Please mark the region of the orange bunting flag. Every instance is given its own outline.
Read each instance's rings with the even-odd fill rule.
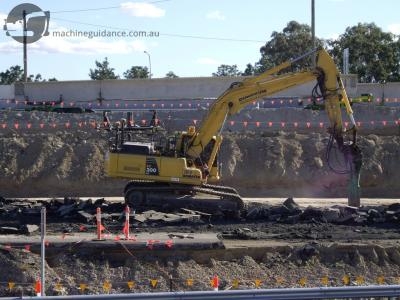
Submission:
[[[300,286],[304,287],[306,285],[307,281],[307,279],[303,277],[301,279],[300,277],[299,284]]]
[[[61,292],[62,290],[62,284],[59,282],[58,281],[55,285],[54,290],[58,292]]]
[[[158,280],[156,279],[151,279],[150,282],[151,286],[154,288],[157,286]]]
[[[81,283],[80,285],[79,283],[79,288],[81,291],[81,293],[84,293],[87,288],[87,284]]]
[[[364,284],[365,281],[363,276],[357,276],[356,278],[356,282],[359,286],[360,285]]]
[[[103,290],[108,293],[110,292],[111,288],[111,283],[109,281],[105,281],[103,284]]]
[[[193,286],[194,280],[192,279],[187,279],[186,282],[187,286]]]
[[[342,281],[344,285],[349,285],[350,283],[350,279],[349,275],[345,275],[342,277]]]
[[[258,279],[256,279],[255,282],[255,287],[258,288],[261,286],[262,281]]]
[[[235,289],[237,289],[239,285],[239,280],[237,279],[233,279],[232,283],[232,287]]]
[[[283,284],[285,282],[284,278],[279,276],[279,277],[276,278],[277,285],[278,284]]]
[[[385,280],[384,276],[380,275],[382,276],[378,276],[376,280],[376,282],[380,285],[381,285],[385,284]]]
[[[132,281],[128,281],[127,284],[128,287],[131,291],[134,287],[135,283]]]
[[[329,280],[328,276],[325,276],[321,278],[321,283],[325,286],[327,286],[329,284]]]

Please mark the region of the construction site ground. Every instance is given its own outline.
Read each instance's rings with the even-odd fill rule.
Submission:
[[[126,181],[111,179],[104,174],[104,159],[107,150],[107,135],[97,130],[94,122],[101,123],[101,115],[66,115],[39,112],[3,112],[0,114],[0,296],[33,295],[35,282],[40,277],[40,208],[46,206],[48,215],[46,249],[46,292],[49,295],[152,291],[211,290],[210,281],[216,274],[220,279],[220,289],[398,284],[400,281],[400,178],[399,110],[397,108],[364,108],[356,116],[361,116],[359,143],[365,157],[361,175],[361,208],[347,207],[347,176],[332,173],[324,161],[328,136],[322,112],[301,112],[302,119],[296,119],[297,111],[259,111],[251,128],[227,131],[221,150],[223,184],[236,187],[249,205],[246,213],[239,219],[210,216],[201,212],[171,211],[131,211],[131,240],[124,240],[124,205],[120,198],[108,198],[121,195]],[[105,241],[96,241],[96,207],[102,208]],[[184,129],[183,119],[191,120],[191,116],[175,120],[172,112],[171,130]],[[286,119],[303,124],[301,128],[287,125],[281,126],[280,119]],[[261,128],[255,127],[255,120],[267,120]],[[275,126],[269,127],[268,120],[272,120]],[[244,123],[236,120],[235,127]],[[305,125],[310,120],[311,127]]]
[[[179,212],[139,212],[131,216],[130,239],[126,239],[122,229],[124,225],[123,203],[116,199],[100,199],[103,204],[102,214],[106,217],[102,222],[105,228],[98,241],[95,217],[84,222],[72,211],[62,219],[49,210],[45,244],[46,256],[47,294],[88,294],[109,292],[116,293],[146,291],[211,290],[210,280],[217,274],[220,278],[220,289],[253,288],[334,286],[376,284],[395,284],[399,283],[400,255],[400,232],[397,219],[393,219],[394,209],[400,207],[400,199],[362,199],[363,208],[356,210],[346,205],[346,199],[261,199],[247,199],[248,213],[239,220],[205,216],[176,218],[187,215]],[[35,227],[29,227],[31,231],[24,234],[0,234],[1,273],[0,284],[2,295],[34,294],[34,283],[40,275],[40,229]],[[278,212],[282,207],[292,207],[300,218],[294,222],[289,219],[290,215],[280,214],[281,218],[274,220],[273,215],[255,215],[254,210],[267,209]],[[50,199],[15,199],[12,203],[42,203]],[[31,212],[31,219],[25,215],[26,223],[38,224],[39,214]],[[326,220],[335,209],[352,218],[343,219],[341,214],[336,215],[337,219]],[[120,216],[107,217],[107,212],[114,211],[117,206],[121,208]],[[10,291],[8,282],[15,282],[15,287]],[[358,224],[357,219],[362,215],[367,218]],[[75,199],[78,204],[91,199]],[[64,204],[57,207],[58,216],[62,210]],[[71,205],[71,199],[64,199]]]

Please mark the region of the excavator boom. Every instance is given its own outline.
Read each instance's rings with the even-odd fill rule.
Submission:
[[[331,135],[329,148],[335,140],[337,147],[343,154],[348,167],[346,171],[350,173],[349,205],[359,206],[359,180],[361,164],[361,152],[356,144],[356,137],[357,129],[350,103],[338,70],[332,58],[324,49],[308,52],[299,58],[281,64],[257,76],[251,77],[239,82],[232,83],[228,89],[217,98],[203,119],[197,131],[192,125],[187,130],[165,138],[163,144],[155,144],[153,138],[151,143],[138,142],[127,139],[123,133],[129,132],[140,132],[150,130],[155,136],[158,126],[152,126],[148,129],[129,126],[123,123],[115,127],[116,137],[111,149],[107,163],[107,174],[112,177],[128,178],[132,180],[126,187],[124,192],[127,202],[137,205],[152,203],[169,203],[183,194],[187,198],[179,203],[180,207],[186,203],[195,203],[192,196],[198,193],[216,196],[218,201],[211,201],[221,206],[223,201],[235,204],[228,210],[233,211],[242,209],[244,205],[235,189],[227,187],[211,185],[218,182],[220,178],[217,156],[222,142],[222,134],[225,123],[228,117],[235,114],[248,105],[281,91],[309,82],[316,81],[313,91],[313,97],[322,97],[325,103],[325,109],[330,122],[329,131]],[[316,52],[316,67],[295,72],[287,71],[295,62]],[[340,106],[340,102],[344,103],[352,128],[346,133],[343,124]],[[344,135],[350,132],[354,135],[351,143],[345,142]]]

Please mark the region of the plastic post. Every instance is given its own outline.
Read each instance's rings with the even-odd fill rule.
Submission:
[[[130,231],[129,227],[130,225],[129,221],[130,215],[130,209],[128,205],[127,205],[125,209],[125,225],[124,227],[125,239],[128,240],[130,239]]]
[[[96,210],[96,214],[97,228],[97,238],[98,240],[102,240],[102,232],[101,215],[101,209],[99,206]]]

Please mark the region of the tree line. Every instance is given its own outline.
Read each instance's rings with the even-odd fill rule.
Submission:
[[[359,81],[364,83],[400,81],[400,36],[385,32],[373,23],[358,23],[357,25],[347,28],[344,33],[336,39],[322,39],[316,38],[316,46],[326,48],[342,71],[342,57],[344,49],[349,48],[349,73],[358,75]],[[281,32],[274,31],[269,40],[260,49],[261,58],[255,63],[248,63],[244,71],[240,71],[236,65],[221,64],[211,76],[249,76],[259,74],[285,61],[298,57],[311,49],[312,42],[311,27],[306,24],[302,24],[291,20]],[[101,62],[95,60],[95,69],[90,69],[89,76],[92,80],[119,79],[120,77],[110,65],[107,57]],[[0,84],[8,84],[18,81],[22,81],[23,69],[19,66],[14,66],[4,72],[0,72]],[[152,77],[147,67],[139,66],[133,66],[122,74],[125,79],[139,78],[147,78]],[[311,58],[298,62],[293,68],[302,68],[311,67]],[[29,76],[28,81],[46,81],[38,74]],[[171,70],[164,77],[173,78],[179,77]],[[57,79],[52,78],[48,81]]]

